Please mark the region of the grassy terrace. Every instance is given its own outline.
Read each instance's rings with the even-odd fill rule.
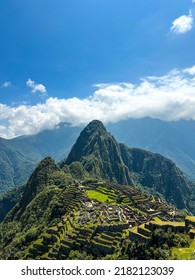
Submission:
[[[133,235],[132,234],[137,236],[137,238],[141,238],[143,241],[143,239],[148,240],[149,238],[148,234],[144,234],[147,232],[149,232],[146,228],[145,230],[144,224],[139,226],[134,227],[129,230],[129,236]],[[142,226],[143,232],[141,233],[139,232],[139,228],[141,228]]]
[[[138,226],[134,227],[129,230],[134,233],[137,233]]]
[[[155,217],[152,219],[156,222],[162,222],[162,221],[159,217]]]
[[[172,257],[173,259],[184,260],[194,260],[195,258],[195,240],[193,240],[189,248],[173,248],[172,251]]]
[[[132,205],[132,203],[128,196],[118,193],[114,190],[106,187],[100,186],[98,186],[98,187],[90,189],[86,189],[86,195],[91,199],[95,199],[100,202],[103,203],[105,202],[117,205]]]
[[[132,200],[133,199],[138,202],[142,202],[148,200],[148,198],[142,195],[135,195],[137,196],[132,196]]]
[[[87,196],[91,199],[95,199],[99,201],[100,202],[104,203],[105,202],[109,202],[115,204],[117,203],[112,199],[108,197],[110,196],[107,194],[102,193],[94,190],[86,190],[86,192]]]
[[[174,222],[160,221],[151,221],[153,222],[149,222],[156,225],[163,226],[167,225],[176,227],[179,226],[185,227],[185,222]]]
[[[187,215],[186,220],[192,221],[191,222],[195,223],[195,216],[188,216]]]
[[[139,209],[133,206],[131,206],[132,209],[138,213],[142,214],[146,214],[146,213]]]

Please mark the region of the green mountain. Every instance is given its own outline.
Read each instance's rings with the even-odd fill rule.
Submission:
[[[106,127],[118,141],[123,143],[130,147],[135,147],[139,148],[160,154],[176,163],[176,164],[188,178],[195,180],[195,149],[194,145],[195,139],[195,121],[191,120],[187,121],[184,120],[168,122],[162,121],[158,119],[144,118],[142,119],[130,119],[111,124],[110,122]],[[15,138],[9,140],[0,138],[0,194],[4,193],[9,189],[25,183],[34,169],[37,163],[45,157],[50,156],[58,162],[64,159],[68,154],[72,146],[82,129],[81,125],[74,127],[67,123],[61,123],[53,129],[43,131],[35,135]]]
[[[129,259],[159,259],[182,258],[181,253],[177,248],[182,248],[183,252],[188,252],[188,258],[193,258],[193,244],[191,240],[195,226],[195,217],[187,216],[165,201],[163,196],[180,207],[190,209],[190,193],[193,188],[175,164],[159,155],[144,151],[140,149],[131,149],[124,145],[117,142],[99,121],[93,121],[82,131],[67,158],[57,165],[51,157],[47,157],[40,162],[30,177],[22,193],[7,195],[8,199],[13,197],[16,204],[7,214],[4,221],[0,223],[0,259]],[[152,188],[155,194],[146,191]],[[161,192],[161,197],[156,195],[156,191]],[[157,241],[160,235],[162,242]]]
[[[0,196],[0,222],[2,222],[7,214],[20,200],[24,192],[25,185],[18,187],[11,190],[10,190],[4,194]]]
[[[0,138],[0,194],[5,193],[9,189],[20,185],[26,183],[30,175],[40,160],[47,156],[51,156],[57,161],[62,160],[68,153],[72,145],[76,139],[81,129],[80,127],[73,127],[66,123],[57,125],[53,130],[46,130],[35,135],[15,138],[11,139],[6,139]]]
[[[103,125],[100,121],[95,120],[89,123],[86,128],[82,131],[76,142],[70,152],[64,164],[68,165],[76,161],[80,162],[89,173],[94,177],[107,179],[111,181],[117,182],[123,184],[132,184],[132,181],[128,173],[128,168],[124,164],[120,152],[120,148],[118,144],[112,135],[108,133]]]
[[[92,121],[81,133],[69,154],[64,164],[70,165],[69,164],[75,161],[79,161],[90,174],[98,178],[103,178],[120,184],[139,185],[159,193],[169,202],[173,203],[180,209],[190,209],[190,197],[191,193],[194,189],[193,185],[176,166],[171,160],[167,159],[160,155],[156,154],[136,148],[129,148],[123,144],[119,144],[110,133],[108,133],[103,125],[100,121]]]
[[[195,181],[195,121],[191,120],[167,121],[163,121],[159,119],[154,119],[147,117],[148,118],[136,119],[129,119],[117,122],[118,123],[109,123],[106,128],[114,135],[117,140],[131,147],[136,147],[150,151],[158,153],[170,159],[175,162],[177,166],[181,169],[187,177]]]
[[[41,158],[37,151],[34,149],[29,149],[29,145],[26,141],[21,139],[20,141],[16,140],[7,140],[0,138],[0,190],[0,194],[4,192],[13,186],[17,186],[26,182],[29,176],[36,164]]]

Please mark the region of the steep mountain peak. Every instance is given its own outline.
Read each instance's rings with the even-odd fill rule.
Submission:
[[[88,124],[84,130],[89,131],[87,130],[98,131],[106,131],[106,129],[101,121],[97,120],[94,120],[92,121]]]
[[[120,153],[120,149],[118,144],[112,135],[107,131],[102,123],[98,120],[94,120],[87,125],[83,130],[78,138],[76,142],[73,146],[65,162],[65,164],[69,165],[73,162],[78,161],[82,163],[87,172],[96,177],[103,178],[113,181],[121,183],[130,184],[132,183],[128,175],[128,171],[121,158]]]
[[[76,142],[73,146],[70,152],[66,161],[66,164],[70,164],[74,161],[81,161],[82,158],[94,153],[95,151],[97,152],[101,151],[102,141],[107,139],[107,141],[111,140],[116,142],[112,136],[107,132],[102,122],[97,120],[93,120],[86,126],[80,134]]]
[[[25,190],[22,199],[21,198],[20,203],[21,213],[22,213],[28,204],[37,194],[43,190],[45,186],[49,185],[51,183],[51,179],[50,174],[54,174],[55,172],[60,171],[59,167],[51,157],[46,157],[39,163],[27,182]]]
[[[98,120],[94,120],[90,122],[83,130],[80,135],[82,138],[83,139],[87,138],[88,139],[102,135],[108,134],[108,133],[102,122]]]

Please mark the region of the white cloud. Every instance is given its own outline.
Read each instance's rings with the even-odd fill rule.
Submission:
[[[195,75],[195,66],[189,68],[187,68],[183,70],[183,72],[188,74],[191,75]],[[194,1],[195,1],[195,0],[194,0]]]
[[[191,12],[190,10],[189,15],[183,15],[176,19],[172,22],[172,25],[170,29],[173,33],[180,34],[186,33],[187,32],[191,30],[193,26],[193,22],[194,20]]]
[[[33,81],[30,79],[28,79],[26,83],[27,86],[32,89],[33,94],[34,93],[39,92],[44,93],[48,92],[46,90],[46,87],[45,86],[41,84],[37,84]]]
[[[115,122],[123,119],[132,118],[140,118],[148,116],[154,118],[159,118],[166,121],[184,119],[191,119],[195,120],[195,66],[191,66],[193,67],[180,70],[174,69],[168,73],[162,76],[153,76],[142,78],[138,84],[127,83],[105,84],[101,84],[95,85],[95,90],[89,98],[81,99],[75,97],[67,99],[49,98],[43,103],[39,103],[33,106],[22,105],[9,106],[0,103],[0,137],[9,138],[25,134],[33,134],[45,129],[51,129],[60,122],[70,122],[74,125],[85,124],[94,119],[98,119],[106,123],[110,121]]]
[[[2,87],[9,88],[7,87],[12,87],[12,86],[11,82],[7,82],[7,81],[3,83]]]

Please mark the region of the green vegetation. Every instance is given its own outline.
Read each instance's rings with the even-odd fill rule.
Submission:
[[[187,216],[186,219],[187,220],[191,222],[195,223],[195,216]]]
[[[185,223],[183,222],[173,222],[159,221],[155,221],[151,223],[153,224],[160,227],[166,226],[179,227],[184,227],[185,225]]]
[[[113,137],[108,133],[100,122],[94,121],[84,129],[71,151],[67,159],[58,164],[51,158],[47,157],[39,163],[29,179],[23,190],[19,189],[4,196],[0,201],[9,200],[6,218],[0,223],[0,259],[31,259],[42,260],[75,259],[153,259],[194,258],[194,243],[190,238],[194,238],[194,217],[184,215],[173,206],[166,203],[156,195],[152,197],[146,190],[142,190],[141,185],[165,192],[172,202],[178,198],[179,205],[187,206],[185,198],[181,192],[180,188],[187,191],[187,182],[181,175],[173,163],[156,155],[137,149],[130,149],[117,143]],[[173,190],[168,193],[168,186]],[[135,183],[141,187],[134,187]]]
[[[162,221],[159,217],[155,217],[152,219],[156,222],[162,222]]]
[[[194,239],[191,243],[189,248],[173,248],[172,251],[172,259],[183,260],[195,260],[195,241]]]
[[[57,162],[63,159],[68,153],[70,148],[76,139],[80,132],[83,127],[73,126],[65,123],[59,125],[52,130],[46,130],[34,135],[9,139],[4,139],[0,137],[0,194],[4,193],[11,188],[16,187],[22,185],[27,182],[29,177],[38,163],[44,158],[49,155],[57,161]]]
[[[94,187],[92,179],[86,186],[79,189],[77,183],[66,184],[62,189],[60,181],[63,177],[60,171],[54,167],[53,162],[47,159],[45,163],[40,165],[36,172],[41,176],[45,177],[44,171],[51,170],[50,175],[46,181],[41,179],[41,187],[36,195],[31,195],[32,199],[23,211],[20,218],[18,214],[20,211],[17,206],[10,212],[6,219],[0,226],[0,244],[6,244],[5,249],[2,246],[0,256],[1,258],[16,259],[110,259],[152,259],[189,258],[193,259],[193,246],[187,234],[175,233],[170,229],[181,225],[185,226],[185,222],[162,222],[159,217],[155,217],[155,221],[151,223],[160,226],[167,225],[172,227],[168,229],[156,229],[153,233],[144,223],[129,230],[124,221],[120,221],[118,214],[121,210],[112,207],[125,207],[126,204],[120,203],[115,203],[117,198],[121,196],[123,203],[126,196],[119,191],[121,187],[117,186],[112,188],[109,184],[102,182],[101,186],[97,185]],[[91,201],[98,200],[97,208],[103,203],[108,205],[107,210],[95,210],[91,210],[90,216],[86,206],[91,208],[90,204],[81,204],[81,201],[87,199]],[[128,236],[131,240],[131,232],[139,239],[138,243],[128,240]],[[131,205],[131,210],[140,215],[144,214],[135,207]],[[35,186],[32,178],[31,178],[31,185]],[[66,172],[66,176],[70,179],[69,175]]]
[[[104,194],[94,190],[87,190],[86,192],[88,197],[93,200],[94,199],[98,200],[100,202],[112,202],[113,204],[113,200],[108,197],[108,195]]]
[[[129,259],[136,259],[140,260],[144,259],[148,260],[151,259],[162,260],[171,259],[172,257],[172,248],[175,247],[185,247],[189,247],[190,243],[190,239],[188,235],[180,233],[176,233],[170,229],[166,230],[158,229],[156,229],[151,236],[147,243],[143,243],[143,242],[136,243],[132,241],[129,241],[128,247],[126,252],[128,260]]]
[[[15,188],[0,196],[0,222],[3,221],[7,213],[18,203],[22,196],[24,191],[25,185],[22,186],[17,188]]]

